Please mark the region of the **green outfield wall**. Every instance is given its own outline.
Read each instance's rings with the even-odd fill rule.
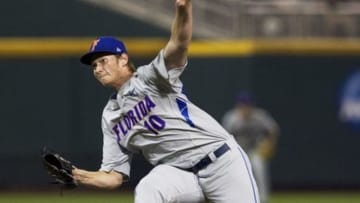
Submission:
[[[281,126],[281,135],[276,154],[270,165],[274,188],[343,188],[360,186],[360,166],[355,157],[359,152],[360,132],[339,120],[339,96],[346,80],[355,72],[360,69],[360,58],[355,55],[343,55],[339,54],[330,55],[294,54],[260,54],[232,57],[190,57],[188,68],[182,76],[186,93],[191,100],[219,120],[228,108],[232,107],[236,93],[244,88],[256,93],[257,104],[269,110]],[[49,146],[62,152],[79,166],[94,170],[98,169],[101,159],[102,136],[100,129],[101,112],[112,90],[101,87],[93,78],[90,69],[79,64],[77,57],[59,56],[48,58],[29,58],[25,57],[5,59],[0,59],[0,116],[1,124],[0,161],[2,165],[0,169],[0,187],[35,186],[46,186],[48,178],[40,163],[40,150],[42,146]],[[132,180],[127,186],[133,186],[152,167],[139,156],[134,161]],[[151,56],[134,58],[136,65],[144,64],[150,61]]]

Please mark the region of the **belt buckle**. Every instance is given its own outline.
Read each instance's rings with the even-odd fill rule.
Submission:
[[[196,174],[201,170],[205,168],[215,161],[216,160],[226,152],[230,149],[226,143],[214,151],[210,153],[203,158],[197,163],[192,167],[187,169],[186,170],[195,174]],[[217,151],[222,149],[221,154],[217,155]]]

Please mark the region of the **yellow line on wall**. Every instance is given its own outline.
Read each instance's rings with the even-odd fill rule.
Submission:
[[[257,40],[253,39],[245,40],[193,40],[190,47],[189,54],[193,57],[230,57],[245,56],[261,54],[294,54],[317,55],[360,55],[360,40],[328,39],[290,39],[268,40],[261,39]],[[82,37],[39,37],[33,38],[24,37],[20,38],[0,38],[0,58],[12,58],[35,57],[39,58],[54,57],[78,57],[87,51],[94,38]],[[165,46],[167,39],[157,38],[123,38],[131,57],[152,57],[156,55],[160,49]]]
[[[203,41],[197,41],[193,42],[190,48],[190,55],[199,57],[200,56],[240,56],[264,54],[270,54],[277,55],[288,54],[311,55],[360,55],[360,40],[323,39],[289,39],[267,40],[261,39],[257,40],[250,39],[246,40],[220,41],[211,41],[207,42]]]
[[[63,38],[55,37],[53,38],[47,37],[45,38],[0,38],[0,57],[63,57],[72,56],[77,57],[87,52],[94,38]],[[158,51],[160,47],[164,46],[165,41],[161,39],[125,39],[124,41],[127,45],[128,51],[135,56],[145,56],[152,55],[153,53]]]

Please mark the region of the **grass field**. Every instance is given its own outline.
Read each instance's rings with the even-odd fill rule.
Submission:
[[[133,203],[133,198],[132,194],[126,193],[76,193],[78,192],[67,192],[62,196],[58,193],[0,193],[0,203]],[[272,195],[270,203],[360,203],[360,193],[340,193],[334,192],[330,193],[321,192],[323,193],[308,193],[303,192],[299,193],[276,193]]]

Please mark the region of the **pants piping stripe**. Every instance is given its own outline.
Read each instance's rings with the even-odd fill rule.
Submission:
[[[255,203],[259,203],[258,202],[254,186],[254,181],[251,174],[253,173],[251,172],[250,172],[249,168],[248,163],[245,158],[242,151],[240,151],[242,150],[238,148],[238,149],[245,164],[250,180],[253,192]]]

